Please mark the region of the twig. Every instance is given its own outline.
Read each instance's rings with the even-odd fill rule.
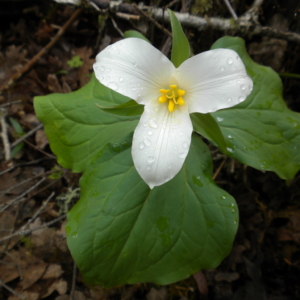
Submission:
[[[60,170],[52,170],[50,171],[44,172],[36,175],[21,182],[16,184],[17,185],[12,186],[4,191],[1,192],[0,195],[1,193],[0,199],[2,196],[3,195],[8,193],[15,188],[19,187],[19,186],[24,184],[34,179],[39,177],[48,175],[59,171]]]
[[[40,59],[40,57],[47,53],[57,42],[66,31],[77,18],[83,10],[83,8],[78,8],[73,14],[60,30],[57,33],[53,39],[37,54],[20,70],[13,75],[5,85],[0,88],[1,93],[2,92],[8,89],[25,73],[30,69],[31,69],[36,62]]]
[[[214,181],[223,167],[227,159],[227,158],[226,156],[219,166],[213,175],[213,179]]]
[[[55,194],[53,191],[51,194],[42,205],[37,211],[32,218],[29,219],[27,223],[23,226],[21,230],[26,230],[27,227],[38,217],[40,213],[44,210],[48,203]]]
[[[2,286],[7,290],[16,296],[21,299],[25,299],[24,300],[26,299],[26,297],[18,293],[7,285],[0,279],[0,286]]]
[[[132,5],[138,12],[140,14],[150,21],[158,28],[164,32],[166,34],[171,37],[172,37],[172,33],[162,26],[155,20],[150,16],[142,10],[134,3]]]
[[[18,203],[24,200],[26,200],[26,198],[23,198],[25,195],[29,193],[42,183],[46,178],[44,177],[34,185],[32,186],[20,195],[17,197],[7,202],[0,206],[0,212],[3,212],[6,208],[10,206]]]
[[[75,293],[76,283],[77,271],[77,267],[75,261],[74,261],[73,265],[73,269],[72,284],[70,296],[70,300],[74,300],[75,298]]]
[[[234,19],[234,20],[238,20],[238,18],[229,1],[230,0],[224,0],[225,3],[229,11]]]
[[[31,130],[23,136],[18,139],[11,144],[11,146],[12,148],[24,141],[25,139],[32,135],[37,131],[42,128],[43,128],[43,124],[39,124],[39,125]]]
[[[117,24],[113,18],[111,16],[111,20],[114,27],[118,32],[121,36],[122,37],[124,37],[124,33],[120,30]]]
[[[11,156],[9,140],[8,138],[7,125],[5,121],[6,112],[4,108],[3,107],[0,111],[0,115],[1,131],[1,135],[3,143],[5,157],[5,161],[6,161],[10,160]]]
[[[66,214],[65,214],[61,216],[60,216],[53,220],[38,227],[30,229],[24,230],[20,230],[12,234],[1,239],[0,238],[0,243],[10,239],[16,236],[23,235],[27,235],[33,232],[34,231],[45,228],[65,218],[66,216]]]
[[[57,158],[55,156],[44,151],[31,143],[29,141],[25,140],[23,141],[32,147],[36,150],[42,153],[50,158],[55,159]]]
[[[263,4],[263,0],[255,0],[251,7],[251,8],[255,8],[253,7],[258,8]]]
[[[0,212],[3,212],[5,210],[10,206],[18,203],[24,200],[26,200],[26,198],[22,198],[29,193],[42,183],[42,182],[46,180],[46,178],[44,177],[34,185],[32,186],[27,190],[23,193],[17,197],[13,199],[8,202],[5,203],[0,206]]]
[[[10,106],[14,104],[18,104],[22,103],[22,100],[15,100],[17,101],[12,101],[1,105],[0,107],[2,108]]]

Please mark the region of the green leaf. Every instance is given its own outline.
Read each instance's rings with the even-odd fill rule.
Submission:
[[[139,116],[120,116],[111,114],[97,108],[96,103],[101,106],[105,106],[110,107],[128,102],[130,99],[115,92],[101,85],[94,75],[88,84],[78,91],[67,94],[52,94],[45,96],[35,98],[34,104],[37,115],[43,124],[53,152],[57,157],[59,164],[76,172],[80,172],[84,171],[86,163],[95,155],[105,143],[117,141],[122,137],[133,131],[137,125]]]
[[[19,122],[15,119],[11,117],[9,117],[10,122],[12,125],[14,129],[18,135],[19,136],[21,136],[25,134],[22,127]]]
[[[112,114],[124,116],[133,116],[140,115],[143,113],[144,107],[143,105],[136,104],[138,103],[133,100],[131,100],[128,102],[120,105],[108,107],[106,106],[101,106],[97,104],[95,105],[102,110]]]
[[[300,141],[300,114],[292,111],[288,109],[282,96],[282,83],[278,75],[271,68],[259,65],[250,58],[246,51],[244,42],[241,38],[224,37],[217,41],[212,48],[228,48],[236,51],[242,59],[246,67],[247,72],[254,82],[254,87],[252,92],[245,101],[234,107],[213,113],[212,115],[218,122],[228,146],[227,149],[231,157],[245,164],[261,170],[267,170],[276,172],[283,179],[292,179],[300,168],[300,153],[299,149]]]
[[[130,31],[125,31],[124,34],[124,38],[139,38],[144,40],[150,43],[150,42],[144,35],[137,31],[133,30],[128,30]]]
[[[226,142],[218,124],[215,120],[211,115],[212,114],[205,114],[195,113],[190,115],[193,123],[193,127],[196,132],[200,134],[219,147],[222,152],[226,153],[227,149]]]
[[[175,67],[177,68],[186,60],[190,57],[190,46],[188,41],[183,31],[180,23],[172,10],[168,10],[170,17],[171,24],[173,37],[172,48],[171,56],[171,60]]]
[[[11,158],[13,158],[20,152],[24,145],[23,141],[22,143],[20,143],[13,148],[11,152]]]
[[[67,61],[68,66],[72,68],[77,68],[83,65],[84,64],[79,55],[76,55],[72,57],[72,59]]]
[[[87,283],[98,284],[108,287],[129,283],[146,282],[153,282],[157,284],[166,284],[186,278],[200,269],[215,268],[230,252],[238,224],[238,213],[236,204],[233,198],[223,190],[216,186],[212,179],[212,162],[209,150],[198,135],[194,134],[189,154],[181,171],[170,181],[163,185],[150,190],[138,174],[132,162],[131,151],[132,134],[114,144],[108,144],[100,150],[89,165],[80,181],[81,191],[81,198],[68,214],[67,240],[70,251]]]

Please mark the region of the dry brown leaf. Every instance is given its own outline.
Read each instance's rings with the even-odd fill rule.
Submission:
[[[235,272],[229,273],[231,272],[218,272],[215,276],[215,280],[218,281],[224,281],[231,282],[236,280],[239,279],[240,276],[239,273]]]
[[[43,294],[42,299],[47,297],[53,293],[55,291],[57,291],[60,295],[64,295],[67,291],[67,282],[65,280],[61,279],[54,281],[50,287],[49,286],[45,294]]]
[[[57,77],[55,74],[48,74],[47,79],[48,88],[50,92],[55,93],[62,93],[62,89]]]
[[[62,275],[63,271],[62,270],[61,265],[56,264],[52,264],[50,265],[49,265],[46,271],[42,277],[42,279],[58,278]]]
[[[90,48],[85,47],[81,47],[81,48],[75,50],[76,55],[80,55],[79,56],[83,62],[83,64],[79,69],[79,77],[80,85],[81,87],[88,83],[90,79],[90,74],[95,60],[94,58],[90,58],[93,53],[93,50]]]
[[[27,300],[36,300],[40,299],[39,297],[39,293],[27,291],[18,291],[17,289],[17,291],[20,295],[25,296],[23,297]],[[14,295],[13,295],[9,297],[8,300],[20,300],[20,298]]]
[[[46,268],[47,268],[47,264],[42,261],[38,260],[37,263],[30,264],[30,265],[23,269],[23,275],[24,279],[21,282],[21,283],[23,290],[25,290],[31,286],[40,279],[45,272]]]
[[[36,145],[39,149],[44,149],[45,147],[45,146],[49,144],[49,142],[44,130],[38,130],[35,135],[35,139]]]

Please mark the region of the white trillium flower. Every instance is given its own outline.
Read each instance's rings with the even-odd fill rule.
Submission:
[[[132,155],[135,167],[142,178],[151,188],[161,185],[170,180],[179,172],[189,151],[193,127],[189,114],[197,112],[204,114],[231,107],[245,100],[252,90],[253,82],[247,74],[243,62],[235,51],[227,49],[215,49],[196,55],[185,61],[177,69],[168,58],[146,41],[136,38],[129,38],[120,41],[108,47],[97,55],[94,69],[97,79],[104,85],[127,97],[134,99],[137,103],[145,105],[144,111],[134,132],[132,148]]]

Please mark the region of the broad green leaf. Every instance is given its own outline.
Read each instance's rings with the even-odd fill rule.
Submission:
[[[130,31],[125,31],[124,34],[124,38],[139,38],[144,40],[150,43],[150,42],[144,35],[137,31],[133,30],[128,30]]]
[[[227,149],[226,143],[222,133],[218,124],[215,120],[210,114],[205,114],[195,113],[190,115],[193,123],[193,126],[194,130],[203,136],[208,139],[214,144],[218,146],[222,152],[226,153]]]
[[[67,240],[70,251],[87,283],[98,284],[108,287],[129,283],[146,282],[153,282],[157,284],[166,284],[183,279],[203,268],[215,268],[229,254],[237,228],[238,220],[237,206],[233,198],[223,190],[216,186],[212,179],[212,162],[209,149],[197,135],[193,135],[191,148],[181,171],[170,181],[163,185],[150,190],[138,174],[132,162],[131,151],[132,134],[114,144],[109,143],[101,149],[88,166],[80,181],[81,191],[81,198],[68,214]]]
[[[175,67],[177,68],[186,60],[190,57],[190,46],[188,41],[183,31],[180,23],[172,10],[168,10],[170,17],[171,24],[172,30],[172,45],[171,60]]]
[[[102,106],[97,104],[97,107],[102,110],[112,114],[124,116],[134,116],[143,114],[144,106],[142,105],[137,104],[137,102],[133,100],[131,100],[128,102],[120,105],[108,107],[106,106]]]
[[[300,153],[299,149],[300,141],[300,114],[292,111],[288,109],[282,97],[282,83],[278,75],[271,68],[260,65],[254,62],[247,53],[243,40],[239,38],[225,37],[217,41],[212,48],[227,48],[235,50],[241,57],[246,67],[248,75],[251,76],[254,83],[254,87],[252,92],[245,101],[234,107],[213,113],[212,115],[218,122],[228,146],[227,149],[233,158],[245,164],[261,170],[267,170],[276,172],[283,179],[292,179],[300,168]]]
[[[121,95],[105,87],[99,83],[97,79],[93,76],[90,82],[78,91],[67,94],[52,94],[45,96],[35,98],[34,104],[37,115],[43,124],[53,152],[57,157],[58,163],[64,167],[71,169],[75,172],[82,172],[85,168],[86,163],[95,155],[105,143],[117,141],[122,137],[133,131],[137,125],[139,116],[120,116],[114,115],[97,108],[96,104],[109,107],[129,102],[129,98]]]

